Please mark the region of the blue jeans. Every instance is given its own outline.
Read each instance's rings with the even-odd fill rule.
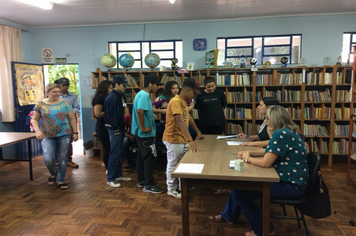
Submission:
[[[263,214],[260,208],[253,200],[262,198],[262,192],[260,191],[236,190],[232,190],[228,201],[224,209],[221,213],[221,217],[225,220],[229,222],[237,223],[241,212],[242,211],[247,219],[252,229],[256,235],[263,235]],[[270,188],[270,194],[271,198],[276,199],[294,199],[299,197],[303,195],[303,192],[295,189],[291,184],[281,182],[279,183],[271,183]],[[271,223],[271,231],[274,230],[274,226]]]
[[[128,165],[135,166],[136,166],[136,162],[132,159],[132,151],[130,150],[130,146],[137,145],[137,143],[136,141],[132,142],[130,140],[128,137],[124,137],[123,148],[123,152],[124,156],[126,159],[128,163]]]
[[[124,130],[121,130],[120,134],[115,135],[113,129],[108,129],[109,136],[110,140],[110,151],[108,163],[108,171],[107,180],[111,182],[113,181],[117,178],[122,176],[122,164],[121,159],[123,143],[125,132]]]
[[[42,144],[43,156],[45,164],[49,171],[52,177],[53,176],[57,176],[57,183],[59,183],[63,182],[65,177],[67,165],[68,155],[68,149],[71,142],[71,134],[67,134],[56,138],[46,138],[40,143]],[[58,165],[58,171],[57,173],[57,168],[55,162],[55,154],[57,154]],[[57,149],[57,153],[56,152]]]

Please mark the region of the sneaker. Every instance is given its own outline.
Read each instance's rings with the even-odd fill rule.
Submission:
[[[145,187],[145,184],[142,182],[138,182],[137,185],[137,187]],[[155,182],[153,182],[153,185],[155,186],[159,185]]]
[[[127,165],[128,166],[124,167],[124,170],[131,170],[136,167],[134,166],[136,165],[129,165],[131,164]]]
[[[68,161],[67,164],[67,166],[75,168],[78,168],[80,166],[72,161]]]
[[[121,187],[121,184],[116,181],[108,181],[107,184],[108,185],[115,188]]]
[[[122,176],[117,178],[114,180],[119,181],[128,182],[132,180],[132,178]]]
[[[175,198],[181,199],[181,194],[180,190],[175,190],[173,191],[167,191],[167,195],[170,196],[174,197]]]
[[[143,192],[148,192],[156,194],[159,194],[164,192],[164,190],[154,185],[148,185],[143,188]]]

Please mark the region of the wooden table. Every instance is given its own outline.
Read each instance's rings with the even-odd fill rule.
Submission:
[[[263,235],[270,235],[270,182],[279,182],[279,178],[274,168],[264,168],[245,163],[243,173],[229,168],[229,161],[235,159],[236,155],[231,155],[242,150],[263,150],[263,148],[243,146],[228,146],[226,140],[217,140],[215,135],[204,135],[205,139],[201,140],[195,142],[198,149],[196,153],[187,152],[172,173],[172,177],[181,178],[182,213],[183,236],[187,236],[190,234],[189,227],[189,213],[188,186],[225,189],[259,190],[263,192]],[[200,174],[184,173],[175,172],[180,163],[187,163],[204,164],[204,168]]]
[[[32,150],[31,139],[35,138],[36,134],[35,133],[25,132],[0,132],[0,160],[13,161],[25,161],[29,162],[30,178],[30,180],[33,180],[32,165]],[[27,140],[28,144],[28,159],[23,160],[15,159],[5,159],[3,158],[2,147],[8,146],[14,144],[22,142]]]

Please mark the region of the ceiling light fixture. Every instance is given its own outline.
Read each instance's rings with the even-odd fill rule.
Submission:
[[[172,4],[174,4],[176,0],[170,0],[168,1]]]
[[[54,3],[48,0],[27,0],[25,1],[21,1],[23,2],[37,7],[41,8],[45,10],[51,10],[54,4],[52,4]]]

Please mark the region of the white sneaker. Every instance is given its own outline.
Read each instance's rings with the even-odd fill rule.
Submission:
[[[167,194],[167,195],[171,196],[175,198],[181,199],[181,194],[180,190],[169,191],[168,189]]]
[[[128,182],[132,180],[132,178],[122,176],[117,178],[116,177],[116,181],[119,181]]]
[[[108,170],[106,170],[105,175],[108,175]]]
[[[108,185],[115,188],[121,187],[121,184],[115,181],[108,181],[107,184]]]

